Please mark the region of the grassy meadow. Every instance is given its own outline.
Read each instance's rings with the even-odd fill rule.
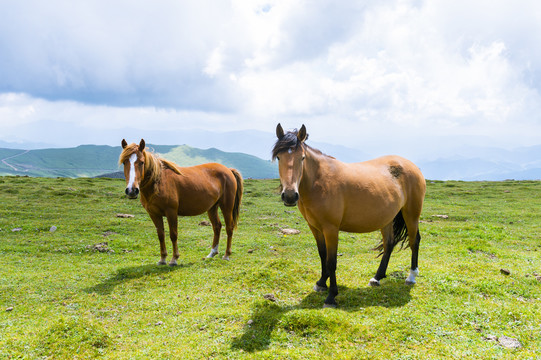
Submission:
[[[321,271],[314,239],[297,209],[283,207],[278,196],[279,180],[246,180],[240,225],[234,235],[231,261],[223,261],[225,234],[221,235],[220,256],[206,260],[212,237],[211,227],[199,225],[206,215],[179,220],[179,267],[158,266],[159,250],[155,229],[139,201],[124,198],[124,180],[9,177],[0,177],[0,359],[207,359],[305,359],[310,358],[361,359],[541,359],[541,181],[472,182],[429,181],[421,227],[420,274],[414,287],[405,285],[411,254],[409,248],[392,254],[387,275],[379,288],[368,287],[368,280],[374,275],[380,260],[372,249],[379,241],[379,233],[359,234],[341,233],[337,275],[339,288],[338,309],[322,309],[325,294],[311,291]],[[521,343],[519,348],[505,348],[503,340],[511,337]],[[299,235],[282,235],[283,227],[301,230]],[[135,215],[124,219],[116,214]]]

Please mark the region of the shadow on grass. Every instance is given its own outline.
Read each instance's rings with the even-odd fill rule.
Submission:
[[[82,290],[88,293],[96,293],[102,295],[107,295],[111,293],[117,285],[121,284],[128,281],[141,278],[149,275],[169,273],[194,265],[190,263],[188,264],[183,264],[173,267],[150,264],[148,265],[136,266],[118,269],[116,274],[113,276],[108,278],[100,283],[88,288]]]
[[[281,306],[273,302],[258,302],[254,307],[252,317],[252,323],[245,326],[243,335],[233,339],[232,349],[253,352],[264,350],[268,348],[271,342],[272,333],[281,319],[287,312],[302,309],[321,309],[328,292],[319,293],[313,292],[305,297],[299,304],[293,305]],[[395,282],[388,282],[379,287],[355,288],[355,289],[339,286],[339,295],[336,297],[338,305],[337,309],[329,309],[324,311],[339,311],[354,312],[367,307],[379,306],[389,308],[401,307],[407,304],[411,299],[411,293],[412,286],[397,281]]]

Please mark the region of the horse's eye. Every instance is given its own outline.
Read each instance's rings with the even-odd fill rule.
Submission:
[[[280,159],[278,155],[277,157],[276,157],[279,162],[280,160]]]

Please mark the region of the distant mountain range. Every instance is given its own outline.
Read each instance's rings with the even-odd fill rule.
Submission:
[[[74,148],[23,150],[0,148],[0,175],[24,175],[42,177],[95,177],[99,176],[124,177],[118,164],[118,158],[121,151],[120,147],[89,145],[83,145]],[[232,153],[224,152],[214,148],[203,150],[184,145],[178,146],[156,145],[146,145],[165,159],[175,162],[180,166],[190,166],[210,162],[217,162],[238,169],[245,178],[278,178],[277,164],[263,160],[255,156],[241,153]]]
[[[541,145],[522,147],[510,150],[487,146],[472,146],[467,143],[483,143],[481,139],[446,138],[446,144],[456,144],[444,146],[444,141],[436,139],[420,147],[402,145],[382,144],[379,149],[364,143],[367,152],[344,146],[308,140],[310,145],[344,162],[357,162],[392,153],[405,156],[417,164],[427,179],[476,181],[487,180],[493,181],[510,179],[521,180],[541,180]],[[219,133],[192,130],[181,133],[145,133],[145,139],[150,142],[154,139],[165,141],[171,137],[191,145],[150,145],[161,156],[177,163],[181,166],[188,166],[208,162],[220,162],[227,166],[237,168],[246,178],[278,178],[277,165],[269,160],[271,151],[275,138],[275,134],[250,130]],[[0,143],[0,175],[18,175],[63,177],[96,176],[118,172],[117,160],[120,153],[120,147],[89,145],[65,148],[36,149],[39,144],[20,144]],[[127,133],[132,137],[125,137],[130,141],[140,141],[136,134]],[[35,149],[29,150],[11,149],[16,145],[23,149]],[[423,150],[414,152],[416,148]]]

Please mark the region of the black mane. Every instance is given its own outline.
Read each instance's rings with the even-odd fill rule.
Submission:
[[[298,135],[298,131],[296,128],[294,131],[288,132],[283,136],[276,142],[272,151],[272,160],[276,159],[279,153],[290,150],[295,152],[302,144],[302,142],[298,140],[297,133]]]

